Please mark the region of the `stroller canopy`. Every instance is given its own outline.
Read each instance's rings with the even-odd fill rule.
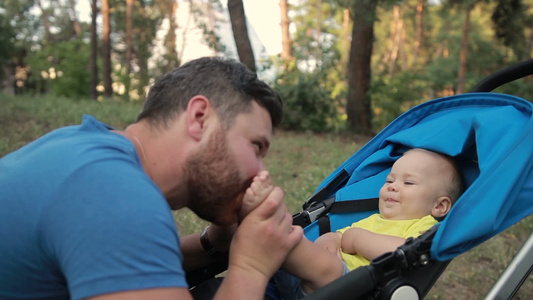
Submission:
[[[351,200],[378,197],[379,191],[394,161],[410,148],[422,148],[446,154],[455,158],[462,171],[467,188],[440,226],[431,246],[431,257],[437,260],[448,260],[485,241],[529,215],[533,212],[533,104],[523,99],[509,95],[493,93],[470,93],[432,100],[410,110],[399,117],[340,166],[319,185],[318,190],[327,185],[341,173],[347,172],[349,176],[347,183],[341,188],[332,192],[337,202]],[[354,219],[341,216],[331,216],[332,230],[352,224]]]

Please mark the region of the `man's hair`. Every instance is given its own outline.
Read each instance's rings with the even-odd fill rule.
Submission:
[[[186,110],[189,100],[197,95],[202,95],[209,99],[225,128],[230,128],[237,115],[251,110],[252,101],[255,101],[269,112],[273,127],[278,126],[282,119],[282,102],[280,96],[264,82],[258,79],[257,75],[242,64],[232,59],[227,59],[219,57],[202,57],[188,62],[166,74],[155,82],[151,88],[145,101],[143,110],[137,120],[146,119],[153,125],[157,127],[165,127],[182,112]]]

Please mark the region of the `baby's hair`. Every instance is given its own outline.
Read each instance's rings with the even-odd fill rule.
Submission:
[[[420,148],[414,148],[407,151],[406,153],[415,150],[421,150],[426,151],[437,154],[447,162],[450,168],[446,169],[450,171],[443,174],[444,178],[448,184],[447,189],[448,190],[447,195],[451,199],[452,207],[464,191],[465,187],[464,179],[461,171],[453,157],[449,156],[449,155],[434,151]]]
[[[449,162],[452,167],[452,171],[449,178],[450,182],[449,190],[449,194],[452,204],[452,205],[456,202],[465,190],[465,185],[463,175],[454,159],[452,157],[442,154]]]

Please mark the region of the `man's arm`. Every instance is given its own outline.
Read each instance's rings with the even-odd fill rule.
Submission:
[[[198,269],[207,265],[208,265],[215,260],[207,254],[200,241],[200,234],[196,233],[181,238],[181,251],[184,258],[183,267],[186,272]],[[237,224],[227,227],[223,226],[219,226],[215,224],[210,224],[207,233],[207,237],[214,249],[218,252],[228,252],[229,250],[232,238],[236,230]]]
[[[238,227],[231,244],[229,264],[227,273],[214,299],[263,299],[268,281],[279,268],[290,250],[302,239],[303,231],[300,227],[292,227],[292,218],[282,201],[284,192],[276,187],[269,197],[248,215]],[[98,296],[89,299],[99,300],[118,299],[116,300],[131,299],[193,299],[187,288],[155,288],[154,289],[136,290],[120,292]],[[186,245],[186,251],[202,250],[196,253],[196,259],[200,259],[202,255],[208,256],[202,253],[203,249],[199,240],[199,235],[192,235]]]
[[[371,260],[378,256],[387,252],[395,251],[400,246],[405,243],[405,239],[400,237],[380,234],[374,233],[361,228],[354,227],[347,230],[343,233],[341,243],[342,251],[349,254],[358,254],[370,260]]]

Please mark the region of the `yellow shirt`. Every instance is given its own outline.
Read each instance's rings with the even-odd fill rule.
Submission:
[[[410,237],[417,237],[437,223],[437,221],[430,215],[420,219],[406,220],[388,220],[384,219],[378,214],[373,214],[373,215],[354,223],[350,226],[337,230],[337,232],[343,233],[347,230],[353,227],[357,227],[368,230],[372,232],[381,234],[401,237],[406,239]],[[362,256],[355,254],[347,254],[341,251],[342,258],[350,271],[360,266],[367,265],[371,262]]]

